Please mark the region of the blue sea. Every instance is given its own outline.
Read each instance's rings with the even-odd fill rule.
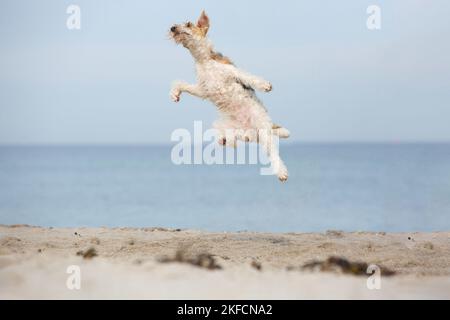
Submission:
[[[289,180],[283,184],[273,176],[260,176],[260,165],[174,165],[171,160],[171,146],[0,146],[0,224],[24,224],[59,227],[66,226],[130,226],[135,227],[154,226],[222,231],[314,232],[332,229],[348,231],[450,231],[450,144],[343,144],[281,144],[281,153],[290,172]]]

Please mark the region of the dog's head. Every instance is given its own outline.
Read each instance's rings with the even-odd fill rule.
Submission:
[[[206,40],[206,36],[209,28],[209,19],[204,10],[196,23],[189,22],[182,24],[177,24],[173,25],[170,29],[170,35],[175,42],[182,45],[187,48],[191,50],[198,48],[207,44]]]

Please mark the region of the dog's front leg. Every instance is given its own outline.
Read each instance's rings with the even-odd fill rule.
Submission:
[[[179,102],[180,98],[182,92],[186,92],[192,95],[203,99],[203,93],[200,87],[200,86],[193,84],[189,84],[184,82],[176,81],[172,86],[172,90],[171,88],[170,95],[171,99],[175,102]]]
[[[255,76],[243,71],[236,68],[234,68],[234,76],[247,86],[248,86],[260,91],[268,92],[272,90],[272,86],[270,82],[267,81],[262,78]]]

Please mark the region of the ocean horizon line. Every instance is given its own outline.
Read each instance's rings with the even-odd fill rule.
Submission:
[[[437,140],[422,141],[418,140],[417,141],[413,140],[386,141],[382,140],[352,141],[351,140],[345,141],[328,141],[325,140],[321,141],[305,141],[281,142],[282,145],[287,146],[316,145],[395,145],[450,145],[450,140],[445,140],[441,141]],[[0,143],[0,148],[17,147],[171,147],[177,142],[169,143],[96,143],[84,143],[78,143]],[[207,142],[202,145],[209,145],[212,142]]]

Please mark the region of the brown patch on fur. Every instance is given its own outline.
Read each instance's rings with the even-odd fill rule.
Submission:
[[[184,24],[185,27],[191,30],[193,35],[195,35],[199,36],[203,38],[207,36],[206,35],[208,30],[207,28],[201,28],[191,23],[192,22],[188,22]]]
[[[233,65],[232,61],[227,57],[222,55],[221,53],[214,52],[212,51],[210,56],[211,58],[212,59],[220,63],[225,64]]]
[[[196,26],[193,25],[189,27],[192,31],[192,33],[197,35],[201,37],[205,37],[207,32],[207,30],[200,28]]]
[[[272,127],[272,129],[278,129],[282,127],[276,124],[273,124]]]
[[[194,23],[188,22],[184,25],[191,30],[192,30],[192,33],[197,35],[201,37],[206,37],[206,35],[209,29],[209,19],[205,12],[206,11],[202,11],[201,15],[198,20],[197,24],[192,24]]]

